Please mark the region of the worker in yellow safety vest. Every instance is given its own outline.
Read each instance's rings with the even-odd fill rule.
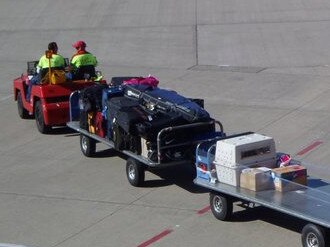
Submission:
[[[64,70],[65,68],[65,61],[64,57],[58,54],[57,55],[58,49],[58,47],[56,42],[50,42],[48,45],[48,50],[46,53],[50,54],[49,55],[48,57],[45,53],[40,59],[36,67],[36,70],[37,74],[36,74],[30,79],[26,97],[27,101],[30,101],[30,96],[32,85],[40,84],[49,70],[49,67],[54,70]]]
[[[76,53],[72,56],[70,63],[70,69],[72,73],[74,81],[75,80],[79,80],[83,79],[87,80],[96,77],[95,68],[98,65],[97,60],[95,56],[86,50],[86,46],[87,46],[85,42],[81,40],[80,40],[71,45],[76,49]]]
[[[43,75],[47,73],[49,66],[53,69],[64,70],[65,66],[65,60],[62,55],[57,54],[58,48],[57,43],[55,42],[50,42],[48,46],[48,50],[51,51],[51,59],[47,58],[46,54],[41,57],[37,66],[37,70],[39,69],[41,73],[41,77],[42,79]]]

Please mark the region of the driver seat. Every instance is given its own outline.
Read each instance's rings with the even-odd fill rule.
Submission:
[[[73,76],[73,79],[76,80],[89,79],[96,76],[95,66],[91,65],[83,65],[85,66],[80,66],[76,71]]]

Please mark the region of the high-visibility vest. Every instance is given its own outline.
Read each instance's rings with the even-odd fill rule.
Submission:
[[[82,66],[90,65],[97,66],[97,61],[95,56],[90,53],[83,53],[85,54],[80,54],[73,56],[72,60],[71,61],[71,66],[74,68],[78,68]]]
[[[52,58],[50,60],[50,66],[51,68],[58,67],[65,67],[65,62],[64,58],[60,55],[56,54],[52,54]],[[39,62],[37,66],[42,69],[49,68],[49,59],[45,57],[47,56],[45,55],[44,55],[40,58]]]

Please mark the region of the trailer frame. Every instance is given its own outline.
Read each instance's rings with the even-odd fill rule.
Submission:
[[[196,122],[188,124],[166,127],[160,130],[157,135],[157,161],[153,161],[141,155],[129,150],[116,150],[128,157],[126,163],[126,173],[129,183],[134,186],[143,186],[145,177],[144,172],[149,168],[165,168],[171,166],[189,164],[193,164],[193,157],[186,158],[184,159],[165,162],[161,160],[161,151],[165,149],[173,149],[184,146],[196,146],[201,142],[225,135],[223,130],[223,126],[220,121],[212,119],[212,120],[205,122]],[[87,130],[81,128],[79,122],[79,91],[75,91],[70,96],[69,104],[70,120],[66,125],[80,134],[80,147],[83,154],[88,157],[92,157],[95,153],[96,149],[96,143],[101,143],[115,150],[115,145],[113,141],[107,138],[104,138],[92,133]],[[194,127],[202,126],[204,125],[213,125],[220,130],[218,131],[210,132],[208,136],[203,136],[203,138],[197,138],[178,143],[166,145],[162,145],[162,138],[164,133]]]
[[[239,201],[245,204],[250,203],[262,206],[303,220],[309,222],[302,228],[301,237],[302,246],[307,247],[322,247],[329,246],[330,213],[330,182],[325,181],[317,178],[308,177],[307,182],[307,186],[301,184],[297,190],[281,192],[274,190],[255,191],[219,182],[220,181],[212,182],[197,177],[193,180],[195,184],[208,190],[210,196],[209,198],[210,208],[215,218],[224,221],[229,221],[233,212],[233,203]]]

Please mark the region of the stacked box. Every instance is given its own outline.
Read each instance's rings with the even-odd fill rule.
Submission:
[[[277,191],[286,192],[284,191],[298,190],[304,188],[307,184],[307,169],[300,165],[291,165],[289,166],[272,169],[272,177],[274,182],[275,188]]]
[[[274,185],[273,180],[271,174],[271,169],[264,167],[261,167],[257,168],[251,168],[243,169],[241,174],[240,177],[240,187],[255,191],[259,191],[273,189]]]

